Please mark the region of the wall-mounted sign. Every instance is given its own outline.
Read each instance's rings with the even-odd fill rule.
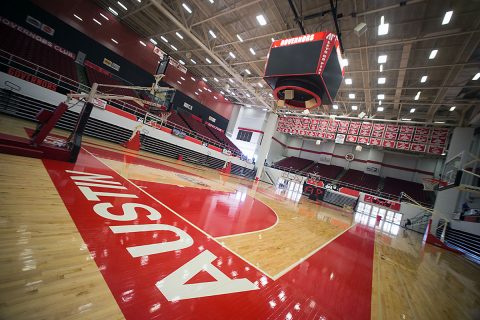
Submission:
[[[345,140],[346,136],[345,134],[337,134],[336,136],[335,143],[343,144]]]
[[[368,202],[376,205],[388,208],[392,210],[399,211],[401,206],[401,204],[400,203],[385,199],[376,197],[371,195],[365,195],[364,198],[364,202]]]
[[[117,71],[119,71],[120,67],[119,65],[106,58],[103,59],[103,64],[108,66],[113,69]]]
[[[163,58],[165,54],[165,52],[161,50],[161,49],[156,46],[154,46],[153,52],[159,56],[161,60],[162,58],[163,60]]]
[[[44,32],[50,35],[51,36],[53,36],[56,30],[47,25],[42,23],[42,22],[35,18],[30,16],[27,16],[26,21],[27,23]]]
[[[208,119],[209,121],[214,122],[217,120],[211,116],[209,116]]]
[[[345,155],[345,159],[350,162],[351,161],[355,160],[353,159],[355,158],[353,153],[348,153]]]
[[[193,110],[193,106],[189,104],[186,102],[184,102],[183,107],[189,110]]]

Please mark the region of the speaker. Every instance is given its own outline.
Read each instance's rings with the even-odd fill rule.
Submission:
[[[354,32],[357,36],[361,36],[362,35],[367,31],[367,27],[366,23],[362,23],[364,22],[360,23],[354,28]]]

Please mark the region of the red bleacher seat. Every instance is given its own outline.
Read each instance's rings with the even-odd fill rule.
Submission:
[[[215,142],[221,143],[206,127],[203,123],[195,119],[189,114],[185,112],[179,111],[178,113],[181,118],[186,122],[191,129],[192,130],[212,140]]]
[[[374,190],[377,190],[378,186],[380,182],[380,177],[375,175],[367,174],[361,171],[350,169],[343,175],[339,181],[358,186]]]
[[[207,126],[206,126],[209,131],[220,141],[227,146],[227,148],[237,154],[241,154],[241,152],[239,148],[234,144],[228,138],[222,131],[216,130]]]
[[[390,194],[397,196],[400,196],[402,192],[404,192],[417,201],[422,202],[420,203],[430,204],[431,202],[430,198],[427,192],[423,190],[423,186],[422,184],[389,177],[386,177],[384,181],[384,186],[382,192]]]
[[[55,72],[66,77],[63,81],[69,83],[68,79],[78,81],[77,73],[74,59],[57,51],[46,45],[29,37],[24,34],[2,24],[0,24],[0,33],[2,36],[2,41],[0,41],[0,49],[10,53],[28,61],[18,59],[18,63],[31,67],[35,64]],[[43,72],[48,76],[56,78],[59,77],[54,74],[49,72]]]
[[[324,177],[330,179],[336,179],[339,174],[343,171],[343,168],[338,166],[333,165],[329,165],[318,163],[315,164],[315,165],[309,168],[306,172],[309,173]]]
[[[301,158],[291,156],[293,157],[288,157],[277,162],[272,166],[276,167],[282,170],[282,168],[287,169],[298,171],[304,170],[307,167],[313,163],[313,161],[311,160]]]

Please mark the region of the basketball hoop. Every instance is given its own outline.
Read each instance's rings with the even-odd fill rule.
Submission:
[[[443,187],[448,185],[448,183],[449,182],[438,179],[432,178],[422,178],[422,183],[424,187],[424,190],[429,191],[433,191],[439,186]]]

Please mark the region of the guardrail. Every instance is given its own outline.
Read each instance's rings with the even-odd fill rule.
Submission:
[[[384,198],[391,200],[400,202],[405,201],[403,202],[415,203],[406,198],[400,196],[394,195],[377,190],[364,187],[325,177],[305,172],[301,170],[297,170],[276,165],[266,165],[269,167],[298,175],[304,176],[308,178],[325,180],[326,182],[340,186],[345,187]],[[416,202],[422,204],[420,205],[430,208],[433,206],[430,204],[424,203],[416,201]]]
[[[16,68],[31,75],[54,84],[62,89],[67,93],[79,93],[90,92],[91,87],[78,82],[56,72],[36,64],[6,51],[0,49],[0,65]],[[167,120],[164,122],[167,127],[171,128],[175,128],[184,132],[189,136],[223,149],[229,150],[235,157],[242,157],[243,155],[237,151],[231,148],[227,145],[211,139],[187,128],[181,127]],[[128,112],[145,121],[148,114],[153,115],[147,111],[134,105],[128,103],[124,101],[111,100],[107,100],[109,104],[122,110]]]

